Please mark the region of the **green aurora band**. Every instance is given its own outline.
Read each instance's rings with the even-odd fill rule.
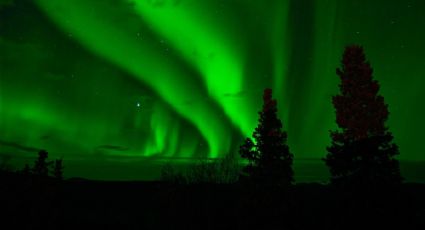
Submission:
[[[97,1],[77,0],[24,0],[4,1],[0,2],[0,153],[27,161],[37,149],[47,149],[52,157],[64,157],[65,161],[95,162],[101,159],[111,162],[166,161],[174,159],[216,158],[230,152],[235,152],[243,139],[252,134],[257,122],[263,88],[271,87],[278,101],[279,113],[288,134],[288,143],[297,160],[323,158],[330,142],[329,130],[336,128],[331,96],[338,92],[338,79],[335,73],[345,45],[355,43],[363,45],[381,86],[381,93],[389,105],[390,115],[388,124],[400,149],[400,159],[406,161],[425,161],[425,151],[420,133],[425,127],[422,117],[423,107],[419,104],[424,98],[425,54],[425,2],[420,0],[403,1],[333,0],[273,0],[267,1],[247,0],[112,0]],[[91,174],[80,171],[78,175]]]

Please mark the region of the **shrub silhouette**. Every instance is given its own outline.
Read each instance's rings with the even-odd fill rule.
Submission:
[[[58,159],[54,161],[54,165],[53,174],[56,179],[62,180],[63,178],[63,161],[62,159]]]
[[[167,162],[161,167],[161,171],[160,180],[165,182],[177,184],[186,184],[186,179],[182,173],[175,169],[175,167],[169,162]]]
[[[336,120],[337,124],[340,129],[331,132],[332,144],[327,148],[328,153],[324,160],[330,170],[332,183],[337,184],[341,183],[354,185],[365,184],[369,185],[390,184],[397,184],[401,182],[399,163],[394,157],[399,154],[398,147],[396,144],[392,143],[393,137],[391,133],[385,125],[388,115],[388,105],[384,103],[384,98],[378,94],[379,88],[379,83],[372,76],[373,71],[370,65],[366,60],[362,46],[346,46],[342,61],[342,69],[338,68],[336,72],[341,80],[340,89],[340,94],[332,97],[332,101],[336,111]]]
[[[237,154],[233,153],[227,153],[223,158],[219,158],[217,162],[216,161],[217,175],[217,183],[227,183],[225,184],[233,183],[237,182],[239,178],[240,168],[240,167],[238,159]]]
[[[179,171],[169,162],[163,165],[161,169],[161,173],[160,180],[162,181],[175,183],[180,184],[197,184],[202,183],[225,184],[229,184],[237,182],[239,178],[239,171],[240,173],[239,163],[236,154],[228,153],[223,158],[211,159],[200,159],[196,161],[193,165],[189,166],[185,173]]]

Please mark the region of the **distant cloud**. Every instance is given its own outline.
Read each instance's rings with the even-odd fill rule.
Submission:
[[[109,145],[101,145],[96,147],[97,150],[108,150],[121,151],[125,151],[130,150],[128,149],[130,148],[121,146]]]
[[[180,5],[183,0],[145,0],[150,6],[158,8],[170,6],[175,7]],[[128,1],[129,4],[134,5],[138,3],[134,0],[132,1]]]
[[[181,2],[181,0],[147,0],[149,4],[155,7],[173,6],[176,6],[180,4]]]
[[[232,97],[237,98],[242,97],[246,95],[245,91],[239,91],[241,92],[233,93],[226,93],[222,95],[225,97]]]
[[[47,134],[40,136],[40,139],[43,140],[47,140],[51,138],[52,137],[48,134]]]
[[[24,151],[31,152],[37,152],[41,149],[38,148],[25,146],[15,142],[11,142],[2,140],[0,140],[0,146],[5,146],[10,147]]]

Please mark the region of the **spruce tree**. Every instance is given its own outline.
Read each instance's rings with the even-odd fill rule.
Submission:
[[[38,176],[47,177],[49,172],[49,167],[51,163],[47,161],[48,156],[48,152],[44,150],[40,150],[38,154],[39,155],[37,160],[36,161],[33,169],[33,173]]]
[[[332,183],[337,184],[344,183],[354,185],[380,185],[397,184],[401,182],[399,163],[394,157],[399,154],[397,145],[392,142],[393,136],[385,124],[389,114],[388,109],[388,105],[384,103],[384,98],[378,94],[380,86],[378,82],[374,80],[372,75],[373,71],[370,65],[367,61],[362,47],[354,45],[346,47],[342,61],[342,69],[338,68],[336,72],[341,81],[339,86],[340,90],[340,94],[332,97],[332,101],[336,111],[336,120],[339,130],[331,131],[332,145],[327,147],[328,153],[324,160],[330,170]]]
[[[272,98],[272,89],[265,89],[263,96],[263,107],[259,114],[259,123],[253,134],[253,138],[255,139],[255,143],[248,137],[240,147],[239,152],[242,158],[248,159],[248,164],[243,171],[247,174],[249,178],[257,183],[273,185],[286,186],[291,185],[293,181],[293,169],[292,171],[293,154],[289,151],[289,147],[286,143],[287,139],[287,133],[282,130],[282,123],[277,116],[277,101]]]

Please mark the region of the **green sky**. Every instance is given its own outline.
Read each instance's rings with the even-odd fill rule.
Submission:
[[[279,106],[279,114],[288,133],[288,142],[296,160],[323,158],[330,141],[329,130],[335,129],[335,116],[330,97],[338,92],[338,78],[334,71],[339,65],[344,46],[355,43],[363,46],[374,70],[374,76],[381,84],[381,93],[389,105],[390,115],[388,124],[400,149],[400,160],[425,161],[425,151],[422,135],[425,125],[423,121],[425,87],[425,0],[267,0],[106,0],[98,1],[76,0],[0,0],[0,155],[12,155],[16,159],[30,159],[38,149],[47,149],[52,157],[63,157],[65,161],[87,165],[106,164],[116,168],[124,162],[158,162],[182,158],[219,157],[229,152],[236,152],[241,140],[250,135],[256,125],[264,88],[272,87]],[[83,176],[90,174],[81,169],[77,174]]]

